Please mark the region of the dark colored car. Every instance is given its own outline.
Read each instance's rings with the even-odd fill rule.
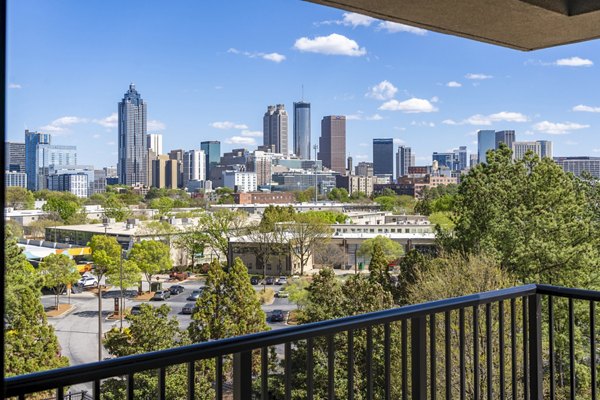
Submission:
[[[252,276],[250,280],[251,284],[254,285],[258,285],[260,280],[258,277],[254,276]]]
[[[155,292],[153,297],[150,299],[153,301],[164,301],[169,298],[170,298],[170,292],[167,290],[160,290]]]
[[[271,314],[271,322],[283,322],[285,318],[284,319],[284,314],[282,310],[273,310]]]
[[[194,290],[187,298],[186,300],[189,301],[195,301],[201,296],[202,292],[201,290]]]
[[[136,305],[132,307],[130,313],[132,315],[139,315],[141,312],[141,307],[140,305]]]
[[[272,277],[266,277],[265,282],[268,285],[273,285],[274,281],[274,278]]]
[[[195,303],[187,303],[182,309],[182,314],[192,314],[195,307]]]
[[[181,293],[185,290],[183,286],[179,285],[172,285],[169,289],[170,294],[172,295],[176,295]]]

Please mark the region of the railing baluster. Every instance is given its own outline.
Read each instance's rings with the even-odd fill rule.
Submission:
[[[166,381],[165,383],[166,376],[166,372],[164,367],[160,368],[159,369],[158,384],[159,394],[158,396],[159,400],[165,400],[166,396]]]
[[[101,381],[99,380],[94,380],[93,385],[93,394],[94,400],[100,400],[101,394],[101,388],[100,390],[101,385]]]
[[[188,391],[187,398],[189,400],[194,400],[195,396],[195,364],[194,362],[190,362],[188,363],[187,374],[187,393]]]
[[[517,381],[517,349],[516,318],[516,300],[513,298],[510,303],[511,317],[511,363],[512,383],[511,387],[512,391],[512,398],[517,399],[518,390]]]
[[[523,345],[523,373],[524,399],[527,400],[529,399],[529,383],[528,377],[529,373],[528,352],[528,343],[527,316],[528,312],[527,303],[527,298],[522,296],[522,315],[523,323],[522,321]]]
[[[543,370],[542,347],[541,312],[541,296],[536,294],[528,297],[528,307],[529,311],[528,315],[529,329],[529,345],[530,377],[529,383],[531,398],[541,400],[543,396]]]
[[[127,400],[133,400],[134,398],[134,375],[135,374],[131,373],[127,375]]]
[[[367,388],[367,392],[366,399],[371,400],[373,397],[373,373],[372,362],[373,342],[372,327],[368,326],[366,330],[366,368]]]
[[[505,398],[505,358],[505,336],[504,313],[504,303],[502,300],[498,302],[499,322],[499,397],[501,400]]]
[[[555,399],[555,366],[554,343],[554,325],[553,302],[553,296],[549,295],[548,298],[548,314],[549,312],[548,321],[549,319],[548,327],[549,353],[550,375],[550,399]]]
[[[590,355],[591,363],[590,361],[591,369],[591,384],[592,400],[597,400],[597,381],[596,352],[595,313],[595,305],[594,301],[590,301]]]
[[[18,396],[19,400],[25,400],[25,394],[23,393]]]
[[[569,297],[568,304],[569,332],[569,349],[570,371],[570,398],[573,400],[575,399],[576,391],[576,385],[575,362],[574,339],[574,320],[573,299]]]
[[[411,318],[411,376],[412,380],[411,384],[412,388],[412,400],[425,400],[427,393],[427,384],[426,333],[426,317],[424,316]]]
[[[309,337],[307,340],[307,400],[313,400],[314,384],[313,368],[314,366],[313,353],[314,339]]]
[[[217,400],[221,400],[223,396],[223,360],[222,356],[217,356],[215,359],[215,366],[216,372],[215,370],[216,378],[216,391],[215,395]]]
[[[335,357],[334,336],[330,334],[327,338],[328,346],[328,399],[335,400]]]
[[[291,400],[291,374],[292,358],[291,360],[292,355],[291,344],[290,342],[286,342],[284,346],[284,356],[285,360],[284,369],[285,378],[284,376],[285,384],[285,400]]]
[[[474,384],[473,392],[474,394],[474,399],[480,399],[480,379],[479,356],[479,307],[474,305],[473,310],[473,314],[472,318],[473,322],[473,362]]]
[[[354,331],[349,329],[348,334],[348,366],[347,364],[348,372],[348,383],[347,381],[348,387],[347,389],[348,393],[348,400],[354,400]]]
[[[460,400],[466,400],[466,376],[465,353],[465,313],[464,308],[460,308],[459,313],[459,358],[460,380]]]
[[[487,399],[492,400],[493,396],[493,360],[492,337],[492,313],[491,302],[486,305],[486,340],[487,374]]]
[[[268,357],[269,347],[262,347],[261,350],[261,400],[268,400],[268,380],[269,372]]]
[[[248,350],[233,354],[233,381],[234,391],[233,396],[234,400],[247,400],[252,398],[252,350]]]
[[[391,330],[390,323],[384,323],[384,369],[385,381],[384,396],[385,400],[391,400]]]
[[[64,388],[65,387],[61,386],[56,389],[57,396],[57,400],[64,400]]]
[[[436,400],[437,389],[436,382],[437,371],[436,360],[437,355],[436,352],[436,318],[435,314],[430,314],[430,326],[429,330],[430,336],[430,378],[431,396],[431,400]]]
[[[446,400],[451,400],[452,396],[452,373],[451,334],[451,312],[446,310],[445,315],[445,371],[446,377],[445,381],[446,389]]]
[[[402,400],[408,400],[408,321],[404,318],[401,323],[402,335],[402,341],[401,345],[402,349]]]

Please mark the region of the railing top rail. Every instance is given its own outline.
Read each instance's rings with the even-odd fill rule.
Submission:
[[[521,286],[435,301],[342,318],[295,326],[277,330],[206,342],[175,348],[75,366],[59,369],[12,377],[5,379],[5,396],[12,396],[22,393],[30,393],[73,384],[93,381],[147,370],[256,349],[267,346],[296,341],[318,336],[324,336],[351,330],[438,313],[536,294],[545,294],[578,298],[587,300],[600,301],[600,292],[562,288],[545,285],[530,284]]]

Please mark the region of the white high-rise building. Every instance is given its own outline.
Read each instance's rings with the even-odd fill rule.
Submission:
[[[163,154],[163,147],[162,142],[163,144],[162,138],[163,140],[162,134],[148,134],[147,137],[147,148],[153,151],[155,155],[158,155]]]
[[[257,190],[257,175],[255,172],[235,171],[234,170],[230,171],[223,171],[223,185],[232,189],[237,193],[253,192]]]
[[[206,158],[205,154],[203,150],[190,150],[183,153],[183,184],[185,188],[188,185],[189,181],[206,181]]]
[[[531,151],[539,157],[541,158],[541,146],[540,142],[534,141],[529,142],[513,142],[512,146],[513,156],[513,160],[520,160],[524,158],[525,154],[529,151]]]
[[[399,146],[396,155],[396,177],[402,177],[408,175],[408,167],[412,165],[412,160],[413,156],[410,147],[404,146]]]

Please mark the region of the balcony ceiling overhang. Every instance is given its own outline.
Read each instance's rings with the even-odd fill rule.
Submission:
[[[550,47],[600,38],[600,0],[307,0],[312,2],[366,15],[376,18],[400,23],[442,33],[458,36],[525,51],[535,50]]]

